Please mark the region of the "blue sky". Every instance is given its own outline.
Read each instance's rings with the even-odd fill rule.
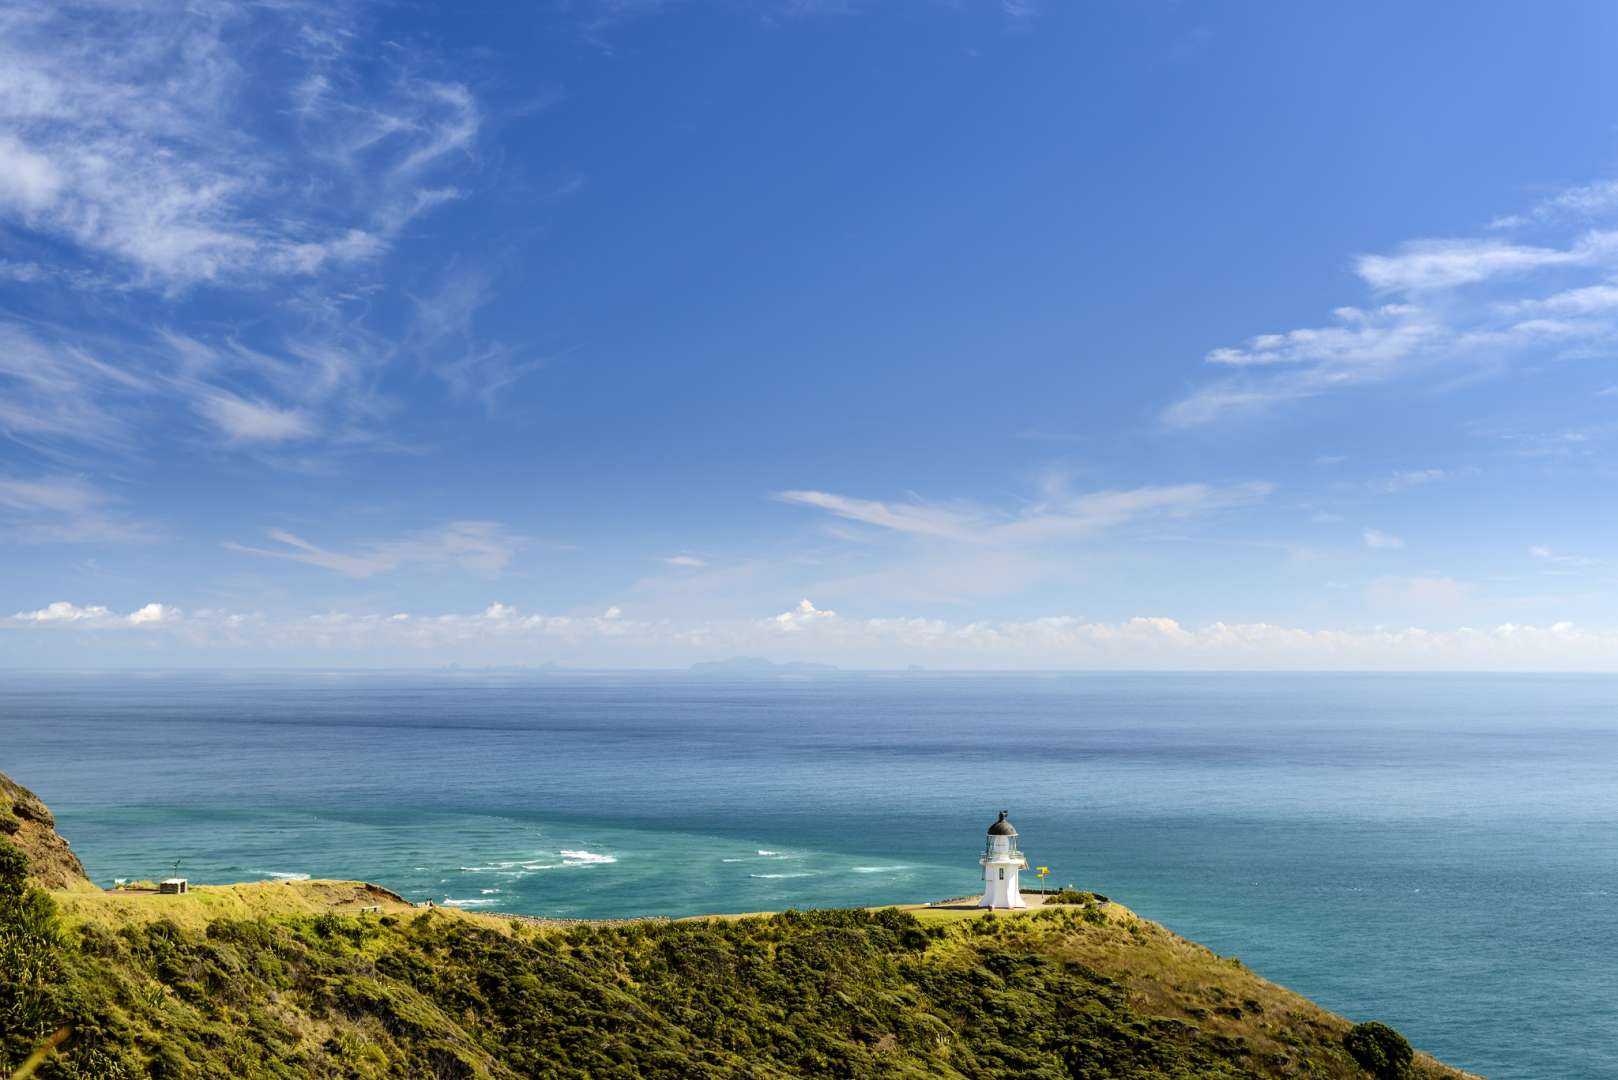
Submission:
[[[127,2],[0,5],[0,648],[12,665],[677,665],[741,653],[867,667],[1618,668],[1612,455],[1618,432],[1618,10],[1607,4],[1306,7],[1262,4],[578,0],[533,6]]]

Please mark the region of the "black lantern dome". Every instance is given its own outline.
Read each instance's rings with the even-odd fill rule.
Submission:
[[[1003,810],[999,812],[998,819],[987,830],[988,836],[1018,836],[1017,831],[1008,820],[1008,811]]]

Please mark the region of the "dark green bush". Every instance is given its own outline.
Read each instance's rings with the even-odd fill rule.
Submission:
[[[59,953],[63,943],[53,900],[27,880],[27,855],[11,842],[0,840],[0,1066],[21,1060],[53,1029],[58,1007],[57,992],[61,977]]]
[[[1355,1025],[1344,1037],[1344,1047],[1359,1065],[1379,1080],[1399,1080],[1407,1075],[1413,1056],[1413,1051],[1406,1039],[1396,1030],[1383,1023],[1373,1021]]]
[[[1094,895],[1085,891],[1070,889],[1063,889],[1052,893],[1046,894],[1044,904],[1063,904],[1086,905],[1094,902]]]

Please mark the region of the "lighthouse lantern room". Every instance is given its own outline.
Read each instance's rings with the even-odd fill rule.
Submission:
[[[1008,820],[1008,811],[1001,810],[997,821],[988,828],[985,850],[980,862],[984,869],[984,893],[979,906],[987,908],[1024,908],[1028,905],[1020,896],[1018,885],[1019,871],[1027,868],[1027,862],[1018,847],[1018,833]]]

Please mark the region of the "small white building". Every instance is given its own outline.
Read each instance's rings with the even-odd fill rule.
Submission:
[[[1008,811],[1001,810],[997,821],[988,828],[986,846],[980,862],[984,869],[984,893],[979,906],[988,908],[1024,909],[1027,905],[1020,895],[1018,885],[1019,871],[1027,868],[1028,864],[1018,847],[1018,833],[1008,820]]]
[[[188,879],[172,877],[159,882],[159,893],[164,894],[188,894]]]

